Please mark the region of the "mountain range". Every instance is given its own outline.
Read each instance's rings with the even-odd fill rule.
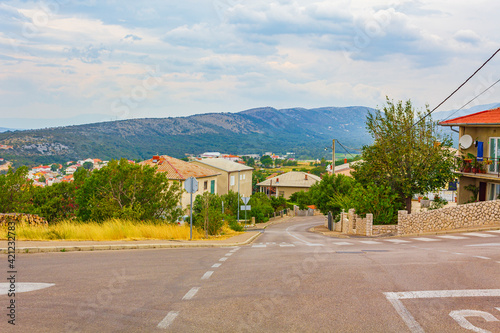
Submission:
[[[234,113],[217,113],[199,114],[185,117],[151,118],[110,121],[79,125],[19,131],[7,131],[0,134],[0,144],[11,146],[15,149],[0,149],[0,157],[12,161],[17,165],[59,162],[89,158],[99,158],[104,160],[123,158],[142,160],[147,159],[156,154],[163,154],[181,158],[189,154],[198,154],[210,151],[237,154],[262,154],[269,151],[279,154],[293,152],[298,159],[327,158],[331,155],[331,139],[337,139],[337,152],[344,152],[344,146],[351,152],[365,145],[370,144],[372,140],[365,128],[366,115],[375,109],[361,106],[350,107],[327,107],[308,109],[300,108],[277,109],[270,107],[256,108]],[[443,120],[498,107],[500,103],[496,103],[474,107],[469,109],[435,112],[432,116],[434,120]],[[447,128],[442,128],[444,133],[451,134],[456,142],[457,136]]]
[[[277,153],[293,152],[297,158],[318,158],[330,156],[331,151],[325,151],[325,147],[330,147],[333,137],[345,146],[358,148],[371,142],[371,137],[366,133],[364,121],[371,108],[359,106],[350,107],[327,107],[311,109],[300,108],[278,109],[270,107],[257,108],[234,113],[217,113],[201,114],[183,117],[133,119],[95,123],[90,124],[0,133],[0,144],[12,145],[14,149],[0,150],[0,157],[22,164],[61,162],[91,157],[105,160],[113,158],[146,159],[155,154],[164,154],[176,157],[183,157],[187,154],[197,154],[209,151],[217,151],[236,154],[260,154],[270,151]]]

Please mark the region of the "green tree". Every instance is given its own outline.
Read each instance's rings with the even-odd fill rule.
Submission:
[[[238,203],[238,193],[230,190],[228,193],[221,196],[221,201],[224,202],[224,214],[227,215],[233,216],[237,217]],[[240,199],[240,204],[242,204],[241,200]]]
[[[273,208],[271,204],[271,200],[269,199],[265,193],[258,192],[253,194],[250,199],[249,204],[251,208],[249,216],[251,217],[255,217],[256,223],[260,223],[268,221],[268,216],[274,212]]]
[[[427,118],[423,118],[422,112],[415,110],[410,101],[394,103],[387,98],[384,108],[368,114],[366,124],[369,132],[374,140],[373,145],[363,147],[362,162],[355,164],[353,175],[357,181],[364,185],[372,182],[377,186],[389,187],[397,196],[399,203],[405,204],[407,210],[411,213],[411,200],[413,195],[419,193],[425,193],[439,189],[453,179],[452,169],[454,165],[454,153],[450,150],[452,142],[448,137],[439,137],[437,133],[437,123]],[[422,119],[415,123],[416,118]],[[425,113],[429,113],[428,106]]]
[[[51,165],[51,171],[54,172],[58,170],[59,169],[59,165],[55,163]]]
[[[92,170],[94,165],[92,162],[88,161],[86,162],[84,162],[82,166],[83,166],[84,169],[88,170]]]
[[[313,200],[311,197],[311,192],[300,191],[292,194],[289,199],[290,202],[295,204],[298,205],[300,210],[303,210],[307,208],[307,206],[311,205],[313,204]]]
[[[267,175],[267,173],[265,173],[260,170],[254,170],[252,174],[252,189],[253,193],[255,193],[259,192],[259,187],[256,185],[259,183],[265,180]]]
[[[75,217],[77,212],[76,197],[76,190],[74,182],[63,182],[59,183],[56,183],[50,186],[40,187],[34,189],[34,193],[32,199],[31,213],[36,214],[45,218],[51,223],[64,219],[71,219]]]
[[[246,162],[247,166],[252,167],[256,166],[255,165],[255,161],[254,158],[249,158]]]
[[[324,175],[321,181],[311,186],[308,194],[310,197],[314,205],[320,210],[322,214],[328,214],[330,211],[335,216],[341,212],[342,207],[339,203],[332,199],[337,195],[345,195],[349,192],[354,182],[352,178],[344,175],[330,174],[332,175]]]
[[[271,167],[273,165],[273,161],[271,157],[267,155],[265,155],[260,158],[260,160],[261,164],[265,167]]]
[[[0,176],[0,213],[23,213],[28,211],[33,190],[32,180],[27,178],[28,173],[28,169],[26,166],[22,166],[14,171],[10,166],[6,174]]]
[[[280,196],[281,197],[273,197],[275,196],[271,197],[271,206],[272,206],[274,211],[277,212],[287,208],[287,202],[285,198]]]
[[[208,192],[204,192],[203,195],[198,195],[195,200],[193,204],[194,223],[196,227],[201,228],[205,231],[205,236],[208,237],[208,235],[215,235],[219,234],[221,229],[223,225],[222,202],[221,197],[217,195]]]
[[[173,222],[182,213],[177,207],[181,194],[180,186],[178,182],[170,183],[165,174],[160,172],[156,172],[156,168],[129,163],[125,158],[119,161],[115,160],[110,161],[107,166],[90,173],[84,170],[76,172],[75,179],[77,190],[78,217],[84,220],[102,221],[111,218],[124,218],[136,220],[148,220],[165,219]]]

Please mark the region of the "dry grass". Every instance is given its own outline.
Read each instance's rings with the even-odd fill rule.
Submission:
[[[180,226],[173,224],[157,224],[116,219],[112,219],[102,223],[82,223],[71,221],[64,221],[47,227],[39,226],[31,226],[20,224],[16,226],[16,238],[19,240],[75,240],[79,241],[84,240],[102,241],[117,240],[141,240],[152,239],[175,240],[188,240],[190,236],[190,229],[188,225],[184,226]],[[224,239],[236,235],[237,233],[226,227],[227,228],[223,228],[222,235],[210,238]],[[193,227],[193,239],[199,240],[204,238],[204,232]],[[3,228],[1,235],[3,239],[7,239],[7,229]]]

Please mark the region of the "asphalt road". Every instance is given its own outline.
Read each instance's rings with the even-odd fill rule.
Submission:
[[[500,231],[404,238],[331,238],[307,232],[308,228],[323,223],[322,217],[300,217],[286,223],[270,226],[253,244],[234,248],[161,249],[85,252],[18,254],[16,258],[17,283],[46,283],[54,285],[39,290],[16,293],[15,326],[8,324],[9,295],[0,295],[0,332],[15,332],[413,332],[500,332]],[[8,255],[1,255],[3,274],[8,277]]]

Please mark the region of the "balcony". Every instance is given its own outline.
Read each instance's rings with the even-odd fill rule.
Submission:
[[[461,175],[468,176],[485,179],[494,179],[496,180],[500,178],[500,158],[494,158],[484,157],[479,159],[475,156],[469,153],[467,156],[460,156],[456,158],[456,172]]]

